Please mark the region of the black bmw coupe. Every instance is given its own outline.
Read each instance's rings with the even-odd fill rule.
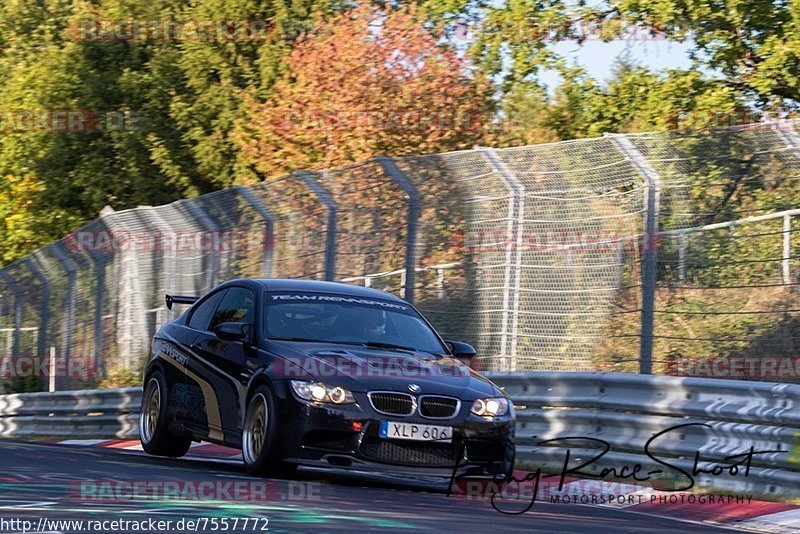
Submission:
[[[164,325],[152,339],[150,356],[144,372],[144,389],[139,427],[142,446],[148,454],[176,457],[186,454],[192,441],[206,441],[242,449],[246,469],[253,473],[286,475],[299,464],[397,473],[451,476],[502,477],[510,474],[514,459],[514,414],[512,402],[497,386],[461,362],[475,356],[475,350],[466,343],[444,341],[418,311],[406,301],[381,291],[339,283],[273,279],[244,279],[225,282],[202,297],[167,296],[167,305],[192,304],[180,317]]]

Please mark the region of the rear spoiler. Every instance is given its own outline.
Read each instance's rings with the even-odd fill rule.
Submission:
[[[192,304],[198,301],[200,297],[191,296],[165,295],[166,305],[171,311],[173,304]]]

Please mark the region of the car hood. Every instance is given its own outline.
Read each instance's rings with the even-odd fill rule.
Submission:
[[[436,394],[453,396],[468,400],[480,397],[497,396],[500,391],[490,381],[457,360],[446,356],[438,357],[419,352],[404,352],[387,349],[366,349],[346,347],[338,344],[294,343],[274,343],[280,346],[281,363],[276,374],[285,378],[312,379],[331,385],[338,385],[355,392],[379,391],[383,390],[408,392],[411,385],[419,386],[418,394]]]

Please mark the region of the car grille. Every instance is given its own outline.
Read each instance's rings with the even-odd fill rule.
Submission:
[[[436,418],[443,419],[450,418],[456,415],[460,406],[460,400],[450,397],[428,396],[422,396],[420,399],[420,406],[419,411],[422,416],[428,418]]]
[[[455,447],[451,444],[423,443],[400,443],[372,438],[365,438],[360,447],[361,454],[365,457],[375,461],[400,465],[438,467],[453,467],[456,462],[454,455]]]
[[[377,411],[384,414],[397,415],[411,415],[416,410],[416,405],[414,397],[408,394],[403,393],[381,392],[370,392],[368,396],[373,407]]]

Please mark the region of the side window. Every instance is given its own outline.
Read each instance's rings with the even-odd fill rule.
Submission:
[[[225,322],[241,322],[249,324],[254,324],[255,297],[252,291],[244,288],[235,287],[228,289],[225,295],[213,316],[208,330],[213,330],[216,325]]]
[[[222,290],[214,294],[201,303],[197,309],[193,311],[190,317],[188,325],[191,328],[205,331],[210,329],[209,324],[213,314],[224,295],[229,290]]]

